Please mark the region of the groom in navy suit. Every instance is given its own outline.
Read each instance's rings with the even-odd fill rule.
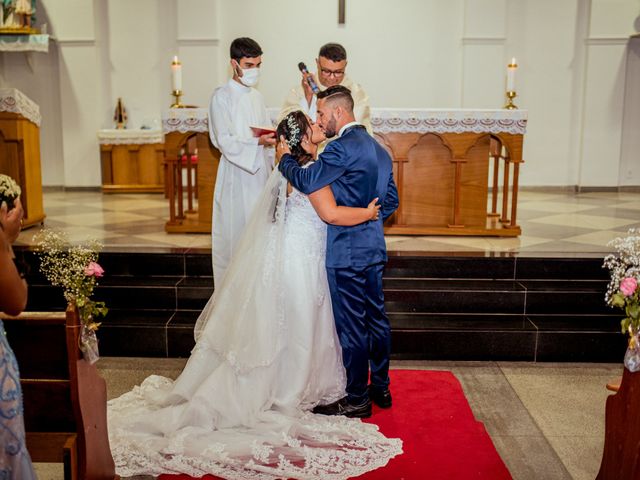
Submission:
[[[333,85],[317,95],[318,122],[328,138],[339,136],[336,140],[330,142],[317,161],[306,169],[301,168],[289,152],[282,139],[278,147],[278,155],[282,155],[278,169],[295,188],[307,195],[329,184],[339,206],[366,207],[373,198],[379,197],[381,218],[351,227],[328,225],[326,263],[336,328],[342,348],[343,360],[347,375],[346,397],[332,404],[316,407],[313,412],[329,415],[345,415],[351,417],[370,417],[372,409],[372,401],[382,408],[391,407],[389,384],[390,326],[385,310],[382,283],[383,270],[387,257],[382,223],[398,208],[398,196],[392,173],[392,162],[390,156],[353,116],[354,101],[348,88]],[[371,382],[368,386],[369,372]]]

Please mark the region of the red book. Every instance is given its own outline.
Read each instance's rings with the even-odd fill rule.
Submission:
[[[263,135],[271,133],[275,135],[276,131],[277,130],[271,127],[250,127],[252,131],[254,137],[259,137]]]

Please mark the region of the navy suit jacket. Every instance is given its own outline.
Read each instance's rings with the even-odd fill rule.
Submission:
[[[328,225],[327,240],[326,267],[331,268],[362,267],[386,261],[387,257],[382,223],[398,208],[398,198],[396,186],[393,179],[391,157],[362,126],[358,125],[347,129],[339,138],[329,143],[326,148],[315,163],[304,169],[300,167],[294,157],[287,154],[282,157],[278,167],[280,171],[296,189],[306,194],[311,193],[327,185],[331,186],[338,206],[365,207],[377,196],[381,205],[379,220],[366,222],[355,226],[344,226]]]

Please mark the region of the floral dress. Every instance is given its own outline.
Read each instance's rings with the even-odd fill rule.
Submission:
[[[0,480],[27,480],[36,479],[29,454],[25,444],[25,430],[24,426],[22,394],[18,366],[15,356],[7,340],[2,321],[0,321],[0,449]]]

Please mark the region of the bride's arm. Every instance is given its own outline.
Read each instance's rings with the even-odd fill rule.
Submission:
[[[361,208],[338,206],[336,204],[335,198],[330,187],[326,186],[312,193],[308,196],[312,205],[319,216],[324,222],[335,225],[346,226],[351,226],[377,219],[380,206],[376,204],[377,198],[371,201],[367,208]]]

